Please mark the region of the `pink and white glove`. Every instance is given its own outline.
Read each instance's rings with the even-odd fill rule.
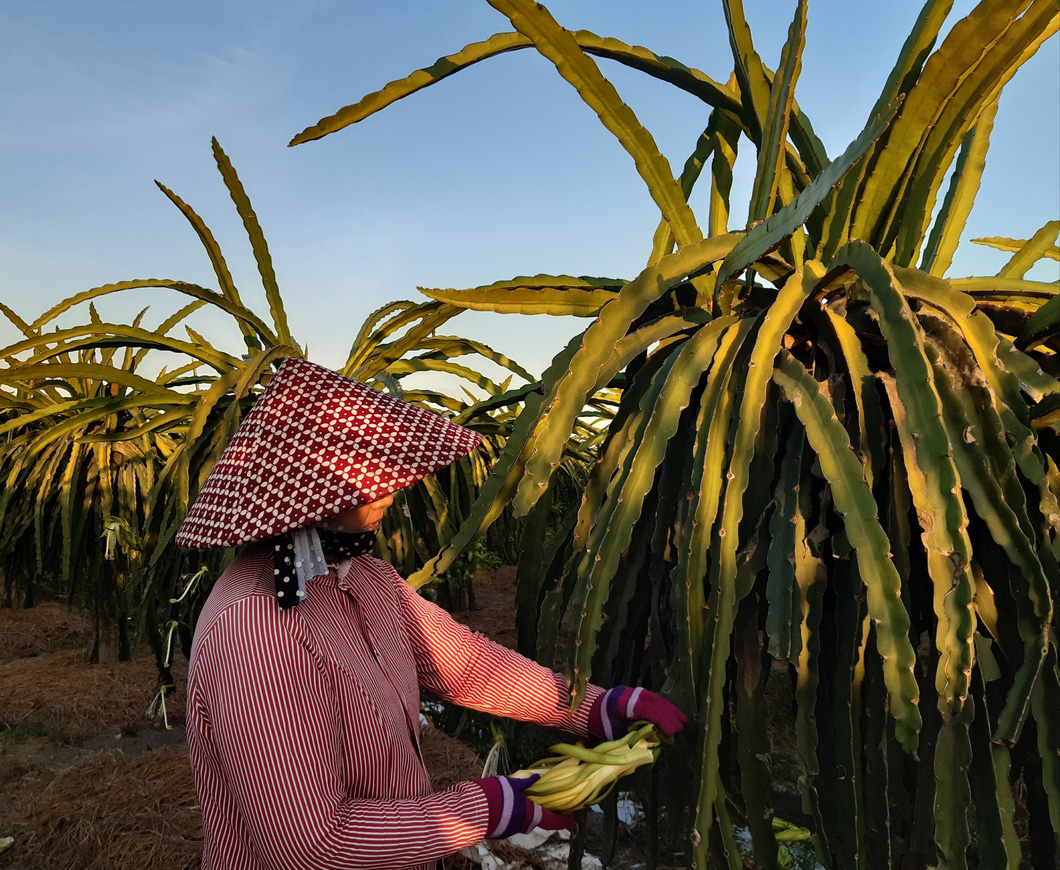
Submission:
[[[639,687],[617,686],[607,691],[596,700],[590,712],[589,727],[593,734],[606,740],[612,740],[625,733],[629,724],[639,720],[651,722],[664,736],[673,737],[688,721],[688,717],[675,706],[659,695]]]
[[[489,817],[485,839],[505,839],[517,833],[527,833],[537,828],[548,830],[560,830],[574,827],[575,821],[573,817],[555,813],[536,804],[524,795],[523,791],[538,779],[537,775],[519,778],[500,776],[483,778],[475,781],[485,794],[489,810]]]

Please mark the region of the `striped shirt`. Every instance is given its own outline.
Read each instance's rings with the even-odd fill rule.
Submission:
[[[482,789],[468,781],[434,793],[419,752],[419,687],[464,706],[587,735],[589,710],[601,690],[590,685],[589,696],[574,715],[568,712],[565,679],[459,624],[409,587],[388,564],[364,555],[307,583],[307,597],[298,607],[282,612],[274,599],[272,547],[259,543],[244,548],[217,582],[200,616],[191,653],[187,710],[189,750],[203,816],[205,842],[203,867],[212,870],[434,869],[439,858],[484,839],[489,811]]]

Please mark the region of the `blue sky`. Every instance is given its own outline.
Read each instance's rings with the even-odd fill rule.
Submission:
[[[644,264],[658,216],[628,157],[545,59],[529,50],[480,64],[322,141],[287,148],[289,138],[324,116],[466,44],[511,26],[483,0],[352,2],[348,0],[190,0],[180,3],[55,0],[5,0],[0,8],[0,298],[27,319],[79,290],[115,281],[154,276],[217,286],[208,261],[190,227],[152,182],[159,179],[193,206],[217,235],[246,303],[267,310],[243,231],[211,158],[210,137],[216,136],[238,170],[267,236],[294,334],[318,362],[338,366],[365,315],[388,301],[418,298],[416,287],[467,287],[538,272],[633,277]],[[1055,36],[1015,77],[1002,100],[984,184],[966,236],[1027,236],[1060,212],[1060,56]],[[833,157],[858,133],[919,10],[919,1],[809,0],[809,25],[798,99]],[[720,1],[555,0],[547,4],[560,23],[647,46],[725,81],[732,66]],[[678,170],[706,120],[702,103],[603,61],[602,67]],[[584,321],[469,314],[450,322],[445,331],[483,339],[538,372]],[[789,0],[744,0],[757,47],[767,64],[775,66],[795,4]],[[150,303],[149,326],[175,309],[171,297],[144,292],[121,303],[100,304],[103,317],[117,320]],[[964,244],[950,274],[990,274],[1003,263],[995,253]],[[0,323],[0,343],[17,338],[6,322]],[[210,334],[234,348],[239,341],[223,331]],[[960,0],[952,17],[967,13],[973,2]],[[1035,275],[1055,280],[1055,263]]]

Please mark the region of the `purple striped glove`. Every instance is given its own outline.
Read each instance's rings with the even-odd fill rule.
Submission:
[[[505,839],[517,833],[527,833],[537,828],[548,830],[570,829],[575,823],[574,817],[557,814],[534,803],[521,793],[538,779],[537,775],[519,778],[499,776],[485,778],[474,781],[486,795],[489,813],[485,839]]]
[[[660,696],[640,687],[617,686],[607,691],[596,700],[590,712],[589,728],[593,734],[606,740],[612,740],[625,733],[629,724],[639,720],[651,722],[664,735],[671,737],[683,728],[689,718],[675,706]]]

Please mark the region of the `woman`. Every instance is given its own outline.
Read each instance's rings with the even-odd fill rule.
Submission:
[[[176,539],[185,548],[241,547],[232,563],[216,583],[198,621],[189,662],[188,745],[204,821],[204,867],[231,870],[354,868],[434,868],[440,858],[485,839],[570,826],[574,820],[541,809],[521,793],[533,780],[491,776],[434,792],[419,752],[419,693],[421,686],[457,704],[589,736],[612,737],[634,719],[649,719],[671,735],[688,720],[673,705],[643,689],[589,687],[586,703],[570,713],[565,679],[467,629],[413,591],[390,566],[368,555],[382,514],[396,492],[475,449],[480,436],[426,410],[395,399],[307,361],[286,360],[246,417],[204,484]]]

